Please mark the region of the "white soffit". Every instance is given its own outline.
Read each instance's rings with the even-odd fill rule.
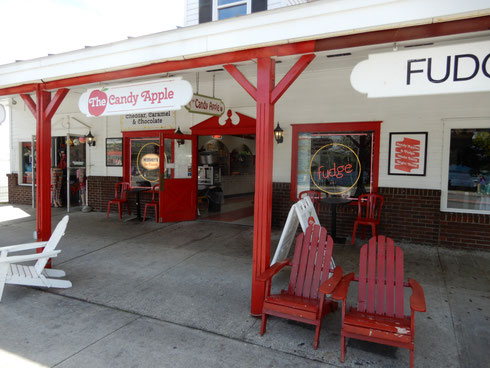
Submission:
[[[481,16],[490,14],[489,0],[468,0],[462,1],[428,0],[325,0],[291,7],[286,7],[245,16],[178,29],[70,52],[0,66],[0,88],[29,83],[36,83],[46,81],[140,66],[170,60],[179,60],[250,48],[331,37],[405,26],[435,23],[443,21]]]

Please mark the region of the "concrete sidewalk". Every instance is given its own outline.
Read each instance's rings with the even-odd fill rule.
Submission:
[[[314,327],[271,317],[266,335],[259,336],[260,320],[250,316],[250,302],[253,228],[244,226],[199,221],[167,224],[122,222],[114,215],[107,220],[104,213],[73,212],[70,216],[67,232],[59,247],[62,251],[54,261],[55,267],[65,270],[73,288],[44,290],[7,284],[0,306],[0,367],[286,367],[380,367],[409,366],[409,351],[350,339],[347,344],[346,363],[340,363],[340,310],[325,317],[318,350],[313,350]],[[419,367],[488,367],[490,302],[490,253],[449,250],[410,244],[399,244],[405,252],[405,278],[414,277],[424,288],[428,311],[416,315],[415,365]],[[32,241],[35,219],[29,206],[0,206],[0,246]],[[357,272],[360,242],[354,247],[337,245],[334,250],[335,261],[347,272]],[[288,273],[283,272],[274,279],[274,288],[279,289],[287,285]],[[53,209],[53,227],[65,213],[59,209]],[[281,231],[274,231],[272,242],[277,243]],[[9,214],[27,217],[7,221]],[[349,297],[350,306],[355,302],[355,291]]]

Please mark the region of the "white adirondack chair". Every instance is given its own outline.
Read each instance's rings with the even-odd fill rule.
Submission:
[[[58,224],[48,241],[0,247],[0,300],[1,300],[5,284],[11,284],[42,287],[47,287],[68,288],[72,286],[71,282],[67,280],[61,280],[56,278],[65,276],[65,272],[61,270],[45,269],[47,263],[49,258],[56,257],[60,250],[54,250],[65,232],[69,218],[67,214]],[[44,247],[44,252],[24,255],[9,256],[9,253],[39,248]],[[28,261],[38,261],[32,266],[21,264]]]

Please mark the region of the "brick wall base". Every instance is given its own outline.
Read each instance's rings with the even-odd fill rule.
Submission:
[[[441,191],[435,190],[396,188],[379,188],[377,192],[384,197],[384,202],[381,221],[378,232],[388,236],[399,242],[403,241],[436,246],[456,248],[477,249],[490,251],[490,215],[440,212]],[[294,202],[290,201],[290,183],[273,183],[272,225],[281,229],[284,225],[291,206]],[[351,204],[347,205],[337,206],[337,235],[342,236],[351,236],[354,222],[357,214],[357,206]],[[319,217],[320,221],[325,227],[330,228],[331,221],[330,208],[325,205],[321,205]],[[371,237],[370,229],[366,229],[366,236]],[[361,237],[359,228],[356,238]]]
[[[404,241],[435,246],[456,248],[475,249],[490,251],[490,215],[440,212],[441,191],[435,190],[397,188],[379,188],[378,191],[385,199],[383,207],[379,233],[392,237],[397,242]],[[114,197],[115,184],[123,179],[121,177],[91,176],[88,179],[89,197],[89,204],[96,211],[106,211],[108,201]],[[290,201],[290,183],[273,183],[272,227],[283,228],[291,206],[295,202]],[[351,236],[357,212],[357,206],[351,204],[337,206],[337,235],[342,236]],[[17,174],[8,174],[9,198],[9,204],[31,204],[31,187],[18,185]],[[319,217],[321,223],[329,229],[331,222],[331,211],[328,205],[321,205]],[[132,213],[136,213],[135,198],[135,193],[130,193],[128,197]],[[151,200],[151,195],[147,193],[141,193],[141,211],[143,212],[145,202]],[[365,233],[369,237],[372,232],[368,228]],[[359,229],[356,237],[360,237]],[[114,205],[112,211],[117,211]]]
[[[32,205],[32,187],[25,185],[18,185],[18,176],[17,172],[12,174],[7,174],[8,180],[8,202],[11,204],[19,204]]]

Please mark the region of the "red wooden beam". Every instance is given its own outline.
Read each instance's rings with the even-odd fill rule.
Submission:
[[[21,99],[22,98],[26,105],[34,116],[35,117],[36,117],[37,111],[36,103],[35,103],[30,95],[26,94],[20,94]]]
[[[56,111],[69,91],[69,89],[64,88],[57,90],[53,99],[51,100],[44,113],[44,116],[46,120],[51,120]]]
[[[275,104],[286,91],[306,68],[312,61],[315,57],[315,54],[310,54],[306,55],[303,55],[281,80],[272,92],[271,99],[271,103]]]
[[[230,64],[224,65],[223,66],[228,72],[245,90],[254,100],[257,100],[257,90],[248,80],[236,67],[236,66]]]

